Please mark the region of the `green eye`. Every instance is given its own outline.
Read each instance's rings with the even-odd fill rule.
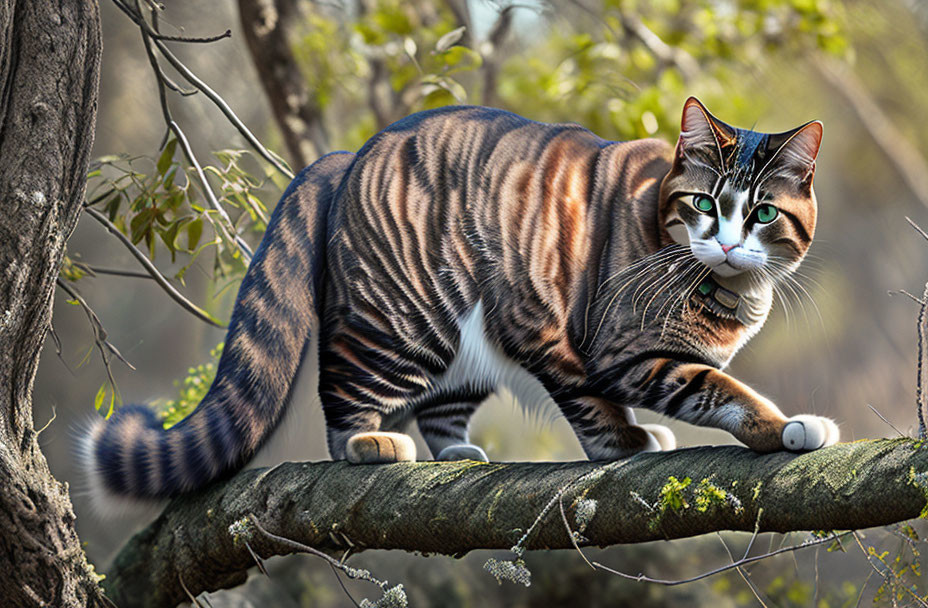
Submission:
[[[757,209],[757,213],[756,213],[758,222],[765,224],[773,221],[778,216],[778,212],[777,208],[769,204],[762,204]]]
[[[706,212],[711,212],[714,208],[714,204],[711,198],[701,195],[696,195],[694,201],[694,205],[699,211]]]

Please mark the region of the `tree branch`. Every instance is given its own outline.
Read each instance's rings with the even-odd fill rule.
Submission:
[[[32,394],[40,353],[50,326],[54,290],[68,237],[77,223],[84,195],[96,117],[101,51],[100,13],[96,1],[64,0],[57,2],[0,2],[0,138],[0,286],[0,484],[0,570],[6,574],[0,582],[0,603],[7,606],[108,606],[91,565],[87,562],[74,526],[75,517],[66,486],[53,477],[39,446],[33,421]]]
[[[289,152],[292,165],[297,168],[307,166],[318,157],[329,151],[328,137],[323,120],[323,114],[314,92],[308,89],[290,45],[289,35],[298,16],[297,9],[292,2],[275,0],[262,1],[254,0],[239,0],[238,4],[244,36],[272,110]]]
[[[195,494],[176,498],[153,524],[129,540],[107,572],[106,589],[117,602],[131,598],[147,606],[172,605],[188,597],[179,583],[179,573],[193,594],[240,584],[255,561],[245,544],[261,557],[294,552],[293,546],[256,533],[242,539],[243,524],[253,516],[268,531],[324,552],[390,549],[459,555],[478,549],[506,549],[518,544],[526,549],[573,548],[576,537],[567,532],[558,512],[549,506],[563,499],[572,527],[583,532],[579,544],[602,546],[692,536],[718,530],[773,531],[856,529],[883,525],[919,516],[926,505],[928,450],[909,438],[842,444],[803,455],[780,453],[762,455],[740,447],[706,447],[643,455],[614,463],[418,463],[387,465],[351,465],[344,462],[286,463],[270,469],[248,470]],[[686,506],[675,510],[667,498],[670,477],[693,480],[679,494]],[[727,494],[721,500],[700,499],[708,485]]]
[[[922,205],[928,207],[928,162],[922,154],[894,124],[867,89],[850,69],[840,65],[837,61],[821,56],[810,62],[814,68],[847,102],[860,121],[863,127],[899,174],[912,194],[917,198]]]
[[[190,301],[174,288],[149,259],[103,214],[91,207],[84,207],[85,212],[101,224],[114,236],[128,248],[133,255],[162,289],[184,309],[200,319],[216,327],[222,328],[226,327],[222,323],[207,312]]]

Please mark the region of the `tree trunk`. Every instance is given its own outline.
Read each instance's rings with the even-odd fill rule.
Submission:
[[[307,166],[328,150],[328,141],[322,121],[322,113],[313,94],[308,88],[291,49],[289,38],[293,22],[298,16],[298,10],[293,0],[238,0],[240,16],[246,42],[277,123],[281,131],[295,170]]]
[[[706,447],[647,454],[614,463],[528,463],[426,462],[385,465],[352,465],[345,462],[285,463],[271,469],[248,470],[195,494],[175,499],[154,523],[131,539],[108,570],[105,584],[112,598],[139,606],[168,606],[188,598],[182,584],[193,594],[241,584],[255,561],[251,549],[263,557],[294,552],[293,546],[265,536],[248,522],[251,516],[268,532],[338,556],[346,550],[388,549],[460,555],[476,549],[508,549],[520,542],[523,549],[572,548],[556,497],[561,497],[566,519],[582,545],[602,546],[692,536],[718,530],[776,531],[861,529],[917,517],[926,509],[928,449],[910,438],[841,444],[802,455],[784,452],[762,455],[741,447]],[[533,532],[520,541],[537,519]]]
[[[0,470],[0,603],[4,606],[59,606],[102,605],[105,601],[92,567],[88,564],[75,531],[73,512],[66,485],[54,480],[38,445],[32,414],[32,390],[40,352],[50,325],[53,294],[66,239],[76,224],[81,209],[95,121],[101,50],[101,36],[97,2],[90,0],[60,0],[56,2],[29,0],[3,0],[0,4],[0,238]]]

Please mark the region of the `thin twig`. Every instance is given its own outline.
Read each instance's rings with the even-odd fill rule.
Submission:
[[[111,353],[131,369],[135,370],[134,366],[126,360],[116,347],[107,340],[107,334],[99,318],[85,300],[59,276],[55,282],[62,289],[75,301],[79,304],[89,321],[94,335],[94,342],[100,353],[103,361],[108,379],[115,393],[119,392],[111,369],[109,354]]]
[[[571,528],[567,519],[563,503],[563,493],[559,497],[559,506],[563,524],[574,548],[591,569],[595,570],[595,567],[583,553],[578,544],[573,531]]]
[[[906,437],[907,436],[903,433],[896,427],[885,417],[878,411],[875,407],[868,403],[868,407],[884,422],[894,430],[902,437]]]
[[[80,262],[72,262],[75,266],[85,271],[89,276],[94,277],[98,275],[109,275],[152,280],[153,278],[150,274],[136,271],[95,266]]]
[[[352,604],[358,608],[361,608],[357,601],[353,597],[340,577],[339,570],[335,566],[330,563],[329,565],[335,575],[336,579],[343,591],[352,603]]]
[[[275,542],[291,548],[297,551],[313,555],[319,557],[327,562],[332,566],[346,573],[349,578],[365,580],[379,586],[384,589],[388,586],[386,582],[375,578],[367,571],[350,567],[331,557],[325,553],[314,548],[294,540],[274,534],[266,530],[258,521],[254,515],[250,515],[249,519],[258,531],[267,538]]]
[[[748,586],[754,596],[763,608],[768,608],[767,605],[762,598],[760,592],[742,567],[739,566],[735,568],[737,572]],[[727,544],[722,537],[720,533],[716,533],[731,561],[734,562],[733,554],[731,552]]]
[[[292,170],[275,155],[266,148],[238,117],[224,99],[209,87],[205,82],[200,79],[168,49],[166,45],[155,39],[155,45],[172,66],[189,82],[211,100],[255,150],[261,156],[270,163],[281,173],[290,179],[295,178]]]
[[[907,297],[919,305],[923,305],[925,301],[912,294],[906,290],[902,289],[896,290],[890,290],[886,293],[891,297],[894,295],[899,294],[903,295]]]
[[[128,248],[133,255],[163,290],[183,308],[198,318],[214,326],[221,328],[225,327],[222,323],[213,317],[209,313],[195,305],[174,288],[149,259],[102,213],[90,207],[85,207],[84,211],[99,222]]]
[[[928,233],[924,230],[909,217],[907,215],[905,218],[908,223],[926,240],[928,240]]]
[[[928,283],[926,283],[918,317],[918,326],[917,330],[918,342],[917,378],[916,391],[917,395],[918,439],[925,440],[928,435],[928,428],[926,430],[925,413],[928,408],[928,396],[925,391],[928,384],[928,363],[926,359],[928,355],[928,322]]]
[[[184,132],[173,118],[166,97],[165,83],[161,77],[162,71],[154,52],[152,37],[153,31],[141,16],[141,8],[136,0],[136,16],[129,15],[139,26],[145,49],[151,66],[155,74],[159,93],[159,98],[163,116],[168,128],[176,137],[188,162],[192,165],[203,188],[203,192],[209,206],[219,217],[219,221],[214,223],[219,229],[220,234],[230,243],[237,246],[246,264],[250,263],[252,252],[250,248],[241,236],[237,234],[234,224],[216,197],[198,160],[194,154]]]
[[[270,575],[265,567],[264,560],[258,556],[246,540],[245,546],[248,551],[256,563],[259,571],[265,576],[269,578]]]
[[[859,608],[863,595],[864,591],[868,584],[873,574],[873,571],[870,571],[864,583],[861,587],[855,606],[855,608]]]
[[[928,602],[916,594],[905,584],[899,585],[898,576],[892,569],[884,564],[885,572],[881,572],[871,560],[869,552],[864,547],[856,531],[852,531],[851,533],[860,549],[863,553],[868,563],[874,571],[885,580],[891,582],[893,586],[893,593],[895,593],[895,589],[900,586],[904,589],[914,598],[917,603],[925,608],[928,608]]]
[[[184,591],[195,607],[202,608],[201,604],[196,598],[189,590],[186,585],[180,573],[178,573],[178,578],[181,586]]]
[[[231,30],[229,28],[221,34],[211,36],[197,37],[190,37],[171,35],[167,35],[159,33],[152,35],[153,39],[161,41],[165,41],[189,43],[212,43],[226,38],[230,38],[232,34]]]
[[[40,435],[44,431],[53,423],[57,416],[57,414],[55,406],[53,404],[52,409],[52,415],[50,419],[49,419],[44,426],[36,431],[36,436]]]
[[[689,578],[677,580],[668,580],[651,578],[643,574],[633,575],[615,570],[598,562],[592,562],[598,568],[627,579],[642,582],[646,582],[668,586],[676,586],[704,579],[726,571],[769,558],[782,553],[791,552],[836,540],[851,533],[846,532],[839,535],[833,535],[824,538],[816,539],[785,547],[763,554],[743,559]]]

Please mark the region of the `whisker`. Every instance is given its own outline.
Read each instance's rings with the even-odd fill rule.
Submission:
[[[658,288],[645,306],[642,312],[641,329],[643,330],[646,324],[647,313],[653,302],[660,294],[670,290],[672,286],[681,280],[685,282],[691,270],[694,269],[694,265],[701,264],[696,260],[688,260],[682,271],[669,281],[663,286]],[[659,313],[655,317],[656,321],[659,317]],[[675,297],[671,295],[668,300]]]
[[[662,251],[645,258],[649,263],[617,289],[610,299],[603,312],[599,322],[589,344],[590,347],[594,344],[612,307],[621,294],[632,284],[637,280],[657,270],[662,266],[669,266],[678,262],[678,258],[685,257],[689,253],[689,249],[683,246],[678,245],[671,251]],[[584,338],[581,342],[581,348],[586,342],[587,329],[585,327]]]
[[[696,271],[696,279],[692,282],[674,299],[673,303],[668,311],[667,315],[663,324],[659,340],[663,340],[668,324],[678,303],[683,302],[683,308],[684,314],[688,310],[689,300],[689,296],[694,288],[707,277],[712,273],[711,268],[697,266]]]
[[[674,244],[663,248],[654,253],[644,257],[629,265],[621,269],[602,281],[596,291],[594,298],[598,296],[605,285],[614,279],[619,277],[624,274],[635,270],[644,264],[649,264],[660,261],[667,257],[676,254],[683,253],[685,246]]]

